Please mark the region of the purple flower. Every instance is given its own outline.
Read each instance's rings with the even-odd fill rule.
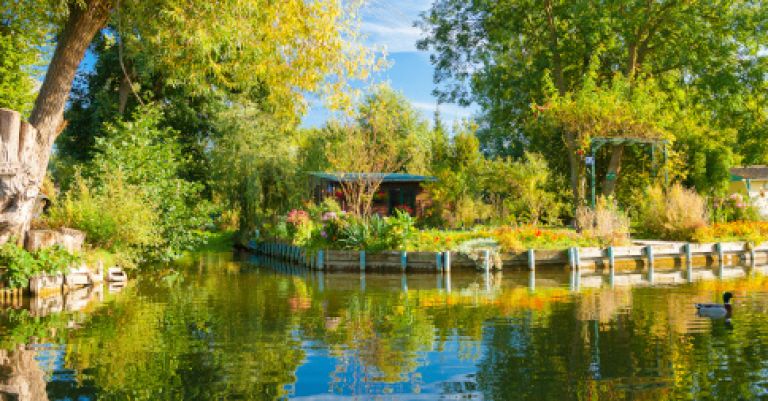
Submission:
[[[322,219],[323,221],[334,220],[338,217],[337,216],[335,212],[332,212],[330,211],[323,214]]]
[[[321,234],[321,237],[326,238],[327,238],[327,234],[326,231],[322,230],[320,234]]]

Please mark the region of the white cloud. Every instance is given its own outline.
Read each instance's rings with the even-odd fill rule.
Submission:
[[[476,111],[475,107],[464,107],[453,104],[438,104],[431,102],[427,102],[411,101],[411,105],[422,112],[425,117],[429,119],[431,124],[432,118],[436,109],[439,109],[441,118],[446,126],[451,127],[454,123],[464,119],[471,118]]]
[[[371,22],[363,22],[361,29],[367,38],[366,42],[369,47],[376,48],[384,48],[388,53],[401,52],[417,52],[415,44],[420,37],[421,31],[417,28],[412,26],[398,25],[400,26],[387,25]]]
[[[362,8],[362,18],[363,22],[361,28],[362,33],[367,36],[367,44],[372,47],[384,47],[389,52],[416,52],[415,42],[421,37],[421,30],[413,25],[419,17],[419,13],[426,10],[430,7],[431,1],[383,0],[372,0]]]

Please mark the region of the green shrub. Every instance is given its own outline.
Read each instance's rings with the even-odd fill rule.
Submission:
[[[10,241],[0,246],[0,265],[6,269],[3,278],[4,283],[11,288],[27,287],[29,283],[29,278],[41,273],[53,274],[66,272],[68,268],[80,262],[80,257],[69,253],[66,249],[57,245],[49,248],[45,248],[34,252],[29,252],[14,242]]]
[[[73,186],[59,201],[55,201],[48,214],[43,220],[43,224],[51,228],[71,227],[85,232],[88,244],[115,252],[136,253],[157,243],[160,234],[157,228],[159,216],[155,213],[153,205],[148,203],[139,189],[124,182],[120,173],[106,178],[100,185],[91,184],[77,173]]]
[[[724,198],[715,198],[712,205],[712,215],[714,221],[723,223],[727,222],[746,221],[757,221],[761,219],[758,211],[756,207],[752,205],[750,199],[740,193],[733,193]]]
[[[89,175],[97,186],[109,185],[114,176],[120,176],[125,183],[138,193],[143,202],[156,216],[153,221],[157,235],[152,243],[142,247],[142,256],[152,260],[168,261],[180,256],[184,251],[191,250],[204,240],[198,231],[209,219],[207,215],[210,210],[209,204],[201,199],[202,185],[182,178],[185,168],[192,162],[189,155],[183,153],[179,141],[179,132],[161,126],[163,112],[158,105],[148,105],[137,109],[130,120],[122,120],[104,126],[104,137],[98,138],[95,146],[96,154],[93,160],[87,167]]]
[[[707,226],[707,216],[705,200],[694,190],[684,188],[677,182],[665,192],[658,186],[650,187],[646,193],[646,198],[639,211],[637,226],[641,234],[659,239],[670,240],[688,241],[693,239],[696,230]]]
[[[405,250],[415,231],[415,221],[407,212],[397,211],[395,216],[385,217],[374,215],[366,218],[345,213],[333,205],[333,204],[310,207],[308,212],[303,210],[292,209],[286,217],[281,219],[282,223],[270,228],[265,234],[265,238],[282,240],[311,249],[335,249],[368,250],[374,252],[388,250]],[[330,206],[331,210],[324,210],[324,206]]]
[[[177,258],[185,251],[192,249],[204,241],[200,231],[207,220],[208,204],[201,200],[201,185],[181,178],[183,170],[189,162],[188,157],[182,154],[177,132],[160,126],[162,112],[158,106],[139,107],[130,120],[121,120],[105,125],[103,136],[97,139],[93,160],[80,167],[85,178],[78,173],[60,201],[55,203],[42,224],[55,228],[66,226],[85,231],[87,243],[96,247],[102,247],[133,261],[157,260],[166,261]]]

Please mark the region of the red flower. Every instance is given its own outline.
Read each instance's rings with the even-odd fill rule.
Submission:
[[[537,237],[540,237],[542,235],[542,231],[539,229],[537,229],[535,233],[536,238]]]

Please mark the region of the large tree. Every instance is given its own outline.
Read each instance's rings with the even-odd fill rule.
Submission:
[[[255,92],[264,93],[260,107],[287,120],[294,120],[303,109],[303,93],[321,88],[332,88],[334,94],[346,93],[339,90],[349,76],[363,76],[371,59],[360,47],[348,45],[355,39],[355,21],[340,2],[291,0],[278,2],[262,1],[244,2],[233,0],[219,2],[168,0],[61,0],[43,3],[30,0],[4,3],[3,15],[29,12],[50,17],[49,24],[56,33],[55,48],[29,118],[29,124],[20,122],[18,113],[7,111],[0,112],[0,129],[7,158],[0,180],[0,242],[13,236],[23,238],[32,216],[32,208],[45,172],[54,141],[65,126],[63,115],[77,69],[94,37],[113,18],[120,52],[143,56],[154,71],[163,71],[168,84],[191,87],[194,94],[217,92],[226,94],[234,102]],[[131,82],[132,92],[140,88],[140,82]],[[336,103],[344,104],[344,98],[333,98]]]
[[[577,91],[590,68],[597,71],[596,85],[606,85],[618,72],[630,80],[651,76],[656,77],[664,90],[674,93],[681,91],[688,95],[686,106],[693,104],[707,109],[701,114],[716,128],[728,128],[738,123],[753,145],[750,149],[759,148],[765,133],[758,122],[765,113],[765,97],[758,88],[764,87],[768,64],[759,46],[766,40],[766,8],[754,0],[674,0],[652,1],[630,0],[613,1],[563,0],[438,0],[421,20],[426,37],[418,43],[421,49],[432,51],[431,59],[435,67],[436,93],[442,101],[480,104],[483,127],[481,137],[485,150],[491,153],[520,155],[535,140],[525,128],[533,103],[543,104],[547,95],[545,76],[550,75],[553,86],[560,96]],[[576,194],[578,184],[578,172],[583,161],[575,135],[565,133],[557,145],[567,151],[572,188]],[[609,169],[618,172],[624,148],[619,146],[613,148]]]

